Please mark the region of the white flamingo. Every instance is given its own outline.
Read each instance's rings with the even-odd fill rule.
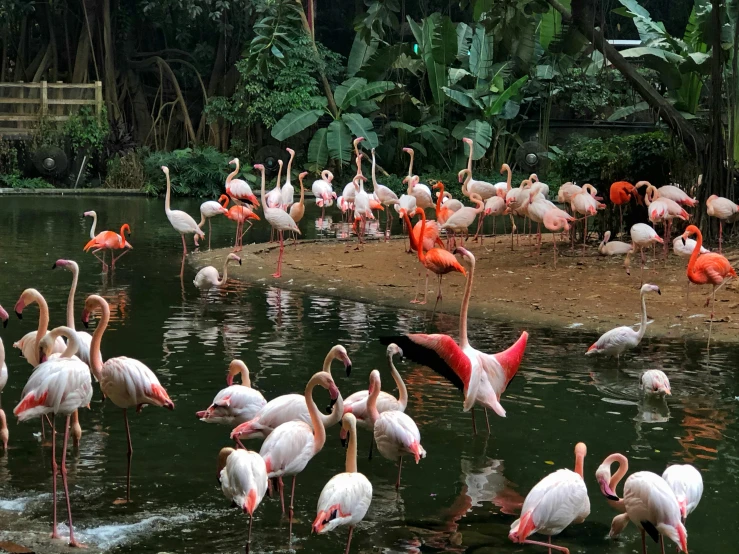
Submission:
[[[211,242],[212,230],[211,219],[219,215],[224,215],[228,214],[227,206],[230,198],[225,194],[221,194],[218,201],[209,201],[203,202],[200,206],[201,219],[198,226],[202,229],[207,219],[209,229],[208,234],[208,249],[211,250]],[[197,235],[194,236],[197,245]]]
[[[467,235],[469,230],[469,226],[473,224],[476,217],[484,211],[484,205],[481,198],[477,194],[473,193],[470,198],[477,206],[473,207],[466,206],[453,213],[441,227],[442,229],[450,231],[454,234],[459,233]]]
[[[643,272],[645,260],[644,253],[644,249],[656,244],[663,244],[663,240],[651,226],[643,223],[637,223],[631,227],[630,234],[634,248],[632,252],[628,253],[626,258],[627,274],[630,274],[629,268],[630,262],[630,255],[638,249],[641,256],[641,280],[643,283]]]
[[[398,196],[390,189],[384,185],[378,183],[376,177],[376,166],[375,149],[371,148],[372,160],[372,173],[373,191],[379,202],[388,208],[392,205],[397,205],[399,202]],[[387,240],[391,232],[392,220],[391,209],[386,209],[386,222],[385,239]]]
[[[7,420],[6,415],[2,407],[2,392],[8,381],[8,373],[7,366],[5,362],[5,350],[2,338],[0,338],[0,442],[2,445],[4,451],[7,451],[9,436],[9,432],[7,426]],[[9,317],[5,309],[0,304],[0,322],[1,320],[4,328],[7,324]]]
[[[282,209],[281,205],[282,201],[281,179],[283,166],[284,165],[282,160],[278,158],[278,174],[275,188],[271,189],[266,195],[262,194],[261,196],[263,207],[266,205],[267,207],[275,209]]]
[[[633,245],[620,241],[610,241],[611,234],[610,229],[604,233],[603,239],[598,248],[599,254],[605,256],[616,256],[628,254],[628,253],[633,251]]]
[[[180,276],[182,278],[184,274],[184,264],[187,253],[185,238],[185,234],[193,234],[205,239],[205,234],[194,219],[188,214],[180,210],[170,210],[171,186],[170,173],[167,166],[160,167],[166,176],[167,186],[167,190],[165,200],[165,213],[174,229],[181,235],[183,247],[183,255]]]
[[[671,389],[669,379],[663,371],[653,369],[643,373],[641,377],[640,387],[647,395],[671,395]]]
[[[226,193],[232,198],[239,201],[249,201],[253,206],[258,206],[259,202],[253,193],[249,184],[243,180],[234,178],[238,175],[240,168],[240,162],[238,158],[233,158],[229,163],[229,165],[235,164],[235,170],[226,178]]]
[[[317,506],[317,515],[312,525],[313,531],[319,534],[323,534],[331,531],[342,525],[349,525],[349,533],[345,552],[349,553],[354,526],[364,519],[371,502],[373,489],[369,480],[357,470],[357,443],[356,420],[353,414],[345,414],[342,423],[342,434],[349,433],[349,445],[346,453],[345,472],[332,477],[324,487],[320,495]]]
[[[207,266],[200,269],[193,280],[193,285],[202,291],[207,291],[214,287],[220,287],[226,284],[228,278],[227,273],[229,263],[233,261],[241,265],[241,258],[237,255],[233,253],[229,253],[224,263],[223,274],[222,278],[219,278],[218,270],[213,266]]]
[[[325,208],[331,206],[336,198],[336,194],[333,190],[332,183],[334,176],[330,170],[324,170],[321,174],[321,179],[314,181],[311,187],[311,189],[316,199],[316,204],[322,208],[321,220],[325,218]]]
[[[66,320],[66,324],[70,329],[75,330],[74,305],[74,301],[79,275],[79,267],[76,261],[60,259],[55,262],[51,269],[58,267],[69,270],[73,276],[67,303]],[[88,332],[83,331],[74,331],[79,339],[79,347],[77,355],[85,364],[90,365],[90,348],[92,337]]]
[[[291,182],[291,175],[292,165],[295,155],[295,151],[290,148],[286,149],[290,156],[287,167],[285,182],[282,186],[281,191],[281,208],[287,212],[294,202],[294,187]]]
[[[13,344],[13,347],[21,350],[21,354],[33,368],[40,364],[39,347],[41,340],[48,332],[49,316],[48,306],[44,298],[38,290],[30,288],[24,290],[16,304],[14,310],[19,319],[22,319],[22,314],[25,307],[34,303],[39,304],[39,323],[36,331],[32,331],[26,334],[18,341]],[[65,350],[66,346],[62,338],[58,338],[54,343],[53,352],[61,353]]]
[[[252,388],[248,368],[243,361],[235,359],[229,365],[227,376],[227,387],[218,392],[211,404],[206,410],[199,411],[195,414],[201,421],[228,425],[232,426],[241,424],[254,418],[257,414],[267,403],[262,394],[258,391]],[[240,375],[242,384],[233,384],[233,380],[236,375]]]
[[[704,487],[701,473],[693,466],[689,464],[671,465],[663,472],[662,477],[673,491],[677,499],[683,523],[689,514],[693,512],[697,507],[702,497]]]
[[[722,253],[723,231],[723,223],[736,221],[739,216],[739,206],[729,199],[715,195],[711,195],[706,201],[706,210],[708,215],[719,219],[719,226],[720,230],[719,239],[719,253]]]
[[[679,187],[672,185],[665,185],[657,189],[660,197],[669,199],[679,204],[690,207],[694,207],[698,204],[698,200],[696,198],[692,198]]]
[[[588,183],[583,185],[580,192],[571,196],[570,204],[573,214],[578,213],[584,215],[583,246],[582,252],[584,256],[587,236],[587,218],[596,215],[598,210],[605,208],[605,204],[600,203],[595,197],[597,193],[597,189]]]

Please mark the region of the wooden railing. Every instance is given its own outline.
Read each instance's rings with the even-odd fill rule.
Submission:
[[[49,83],[43,81],[36,83],[0,83],[0,138],[24,138],[30,136],[42,121],[64,122],[83,106],[92,106],[97,116],[101,117],[104,105],[101,81],[90,84],[81,84]]]

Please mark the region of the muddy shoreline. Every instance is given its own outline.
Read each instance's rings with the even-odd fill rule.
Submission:
[[[637,324],[640,318],[640,273],[638,257],[632,261],[631,276],[626,274],[622,257],[599,257],[596,244],[587,247],[584,254],[579,246],[573,251],[561,242],[557,267],[554,271],[551,235],[544,235],[541,256],[532,253],[525,235],[512,252],[509,237],[486,237],[483,245],[468,241],[466,246],[477,258],[474,286],[470,307],[470,317],[507,323],[523,328],[570,328],[575,332],[602,333],[615,326]],[[427,305],[411,304],[420,267],[416,254],[405,254],[401,240],[369,241],[362,251],[355,250],[356,241],[318,240],[286,245],[282,279],[274,279],[278,250],[275,244],[247,244],[241,253],[243,265],[229,267],[229,277],[267,287],[272,286],[407,309],[433,310],[436,296],[436,278],[430,276]],[[686,260],[671,253],[666,261],[648,256],[643,281],[659,285],[663,294],[647,296],[647,314],[652,321],[646,336],[705,340],[708,336],[710,309],[704,304],[711,287],[690,286],[690,304],[686,303]],[[739,343],[739,282],[734,281],[723,287],[717,294],[712,341]],[[444,277],[442,302],[436,311],[458,314],[465,282],[464,277],[456,273]],[[220,269],[230,249],[196,252],[187,258],[195,269],[211,264]],[[735,248],[723,251],[736,268],[739,264],[739,250]]]

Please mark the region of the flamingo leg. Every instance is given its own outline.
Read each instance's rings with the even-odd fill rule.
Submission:
[[[707,349],[710,348],[710,343],[712,331],[712,326],[714,317],[715,301],[715,293],[717,289],[715,285],[713,285],[712,296],[711,312],[709,328],[709,335],[708,340]]]
[[[587,234],[587,213],[584,218],[583,242],[582,255],[584,255],[585,251],[586,242]]]
[[[284,484],[281,476],[279,477],[278,478],[278,487],[280,495],[282,513],[283,515],[285,514],[284,493]]]
[[[282,260],[284,252],[284,246],[283,233],[281,230],[277,232],[279,236],[280,246],[278,260],[276,273],[272,275],[274,278],[281,278],[281,272]]]
[[[374,439],[373,437],[370,441],[370,448],[369,453],[368,460],[372,461],[373,453]]]
[[[660,535],[660,541],[659,539],[661,550],[661,554],[665,554],[664,543],[664,539],[662,535]]]
[[[129,252],[129,250],[128,249],[124,249],[124,250],[120,255],[116,256],[111,256],[113,257],[112,264],[113,268],[115,266],[115,262],[121,258],[123,256]]]
[[[546,543],[545,542],[535,541],[527,539],[523,541],[523,544],[529,544],[541,546],[548,548],[551,553],[551,550],[556,550],[564,553],[565,554],[570,554],[570,550],[565,547],[558,546],[551,543],[551,537],[550,542]]]
[[[495,250],[497,240],[496,235],[496,216],[493,216],[493,236],[494,246],[493,250]],[[504,223],[504,229],[505,227],[505,222],[503,219]]]
[[[483,213],[478,216],[478,224],[475,235],[473,238],[473,242],[477,242],[483,223],[484,217]]]
[[[623,213],[622,206],[620,203],[619,206],[620,218],[619,235],[622,235],[623,233]]]
[[[552,233],[553,244],[554,256],[554,267],[556,270],[557,264],[557,244],[556,233]]]
[[[184,265],[187,253],[186,243],[185,239],[184,234],[181,234],[181,236],[183,247],[183,254],[181,268],[180,277],[182,278],[184,275]]]
[[[63,486],[64,486],[67,509],[68,513],[69,539],[69,546],[76,547],[83,546],[75,540],[74,536],[71,506],[68,487],[67,478],[66,460],[68,443],[71,425],[71,415],[68,415],[66,419],[64,440],[63,443],[62,464],[61,471]]]
[[[251,537],[253,520],[253,516],[251,515],[250,514],[249,521],[248,536],[246,545],[245,549],[245,553],[248,554],[250,553]]]
[[[53,515],[53,522],[51,539],[60,539],[57,528],[57,482],[58,466],[56,460],[56,440],[55,419],[55,415],[52,415],[51,422],[52,452],[52,493]]]
[[[484,408],[484,410],[486,421],[488,433],[489,435],[491,432],[490,425],[488,415],[487,408]]]
[[[130,502],[131,476],[131,464],[133,452],[132,443],[130,433],[130,429],[127,414],[127,409],[123,408],[124,418],[124,422],[127,435],[128,446],[127,451],[127,470],[126,493],[126,503]]]
[[[475,418],[475,413],[474,408],[471,409],[472,423],[473,431],[473,435],[477,435],[476,423]]]
[[[644,247],[640,248],[641,256],[641,270],[640,277],[641,283],[640,281],[640,286],[643,285],[643,275],[645,259],[644,252]]]
[[[424,289],[424,297],[423,301],[420,302],[420,304],[426,304],[427,300],[428,282],[428,268],[426,272],[426,277]]]
[[[295,491],[296,477],[294,474],[292,481],[291,493],[289,511],[288,517],[289,519],[289,536],[291,539],[294,511],[294,505]]]
[[[439,302],[442,298],[442,290],[441,286],[442,280],[443,275],[439,275],[438,284],[438,291],[436,301],[434,308],[434,312]]]
[[[723,224],[722,220],[719,220],[720,233],[719,236],[719,254],[722,254],[722,232]]]
[[[208,218],[208,225],[209,229],[208,234],[208,250],[211,250],[211,239],[212,229],[211,220],[212,219]]]
[[[401,473],[402,467],[402,460],[403,460],[402,456],[401,456],[398,463],[399,467],[398,471],[397,480],[395,486],[396,490],[398,490],[400,486]]]
[[[349,527],[349,531],[347,543],[345,551],[345,554],[349,554],[350,550],[350,548],[353,532],[354,527],[353,525]]]

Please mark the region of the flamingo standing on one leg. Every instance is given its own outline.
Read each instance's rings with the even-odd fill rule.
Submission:
[[[227,206],[229,202],[229,196],[222,194],[217,202],[215,201],[207,201],[202,203],[200,207],[201,219],[198,226],[202,229],[207,219],[209,229],[208,234],[208,249],[211,250],[211,237],[212,233],[211,218],[221,215],[225,215],[228,213]]]
[[[507,386],[516,374],[524,355],[529,335],[525,330],[516,342],[505,351],[492,355],[481,352],[470,345],[467,335],[467,315],[474,277],[475,259],[472,253],[463,248],[457,248],[456,253],[460,254],[470,265],[460,313],[459,328],[460,341],[458,345],[449,335],[437,334],[413,334],[401,336],[380,337],[380,343],[387,345],[393,342],[400,347],[407,358],[417,363],[425,365],[444,377],[464,393],[464,412],[472,410],[473,433],[477,434],[474,416],[474,406],[478,404],[486,408],[490,408],[504,418],[506,411],[500,403],[500,399]]]
[[[624,488],[624,506],[630,520],[640,529],[642,537],[642,553],[646,554],[645,532],[657,543],[662,541],[661,535],[665,535],[676,543],[680,551],[688,553],[687,532],[681,520],[680,508],[674,492],[663,478],[651,472],[643,471],[632,474],[626,481]]]
[[[120,234],[110,231],[105,231],[98,234],[87,243],[83,249],[86,252],[92,249],[92,253],[103,263],[103,271],[107,272],[107,266],[104,261],[105,251],[110,249],[111,253],[111,262],[110,267],[115,269],[115,262],[134,247],[126,240],[125,233],[131,234],[130,228],[128,224],[123,224],[120,230]],[[102,250],[104,252],[102,261],[96,254]],[[117,256],[113,255],[115,250],[124,250],[121,254]]]
[[[67,303],[66,324],[70,329],[75,330],[74,306],[74,301],[79,275],[79,267],[76,261],[60,259],[55,262],[51,269],[58,267],[70,270],[73,276]],[[75,331],[80,343],[77,355],[85,364],[90,365],[90,348],[92,337],[88,332],[82,331]]]
[[[692,234],[696,236],[697,243],[689,260],[687,271],[687,275],[690,282],[700,285],[712,284],[712,296],[711,317],[709,331],[708,344],[710,348],[710,342],[715,304],[715,293],[730,280],[737,277],[737,273],[727,259],[723,255],[711,252],[704,254],[700,254],[703,239],[700,229],[693,225],[689,225],[681,237],[687,240]]]
[[[262,204],[265,217],[270,224],[273,230],[278,232],[280,244],[278,261],[276,271],[272,276],[276,278],[281,278],[282,261],[284,253],[284,231],[292,231],[300,236],[301,232],[296,224],[287,212],[282,209],[268,206],[266,198],[265,187],[265,167],[261,164],[256,164],[253,168],[261,172],[261,192]],[[280,168],[283,161],[279,160]]]
[[[242,449],[223,448],[219,453],[218,462],[218,471],[219,479],[224,496],[245,513],[249,514],[248,536],[245,550],[246,554],[250,553],[253,513],[261,502],[268,488],[268,482],[266,465],[263,459],[258,453]]]
[[[339,392],[330,374],[322,371],[313,375],[306,387],[304,396],[311,420],[311,426],[303,421],[290,421],[279,426],[269,435],[262,445],[260,453],[266,464],[268,478],[280,477],[280,488],[282,493],[282,476],[293,476],[289,511],[289,537],[291,542],[291,534],[294,511],[294,507],[296,476],[303,471],[311,459],[323,449],[326,437],[326,432],[320,417],[319,411],[313,399],[313,391],[316,386],[320,386],[328,390],[332,399],[338,399]]]
[[[206,410],[198,411],[195,415],[202,421],[209,423],[218,423],[232,426],[241,424],[254,418],[267,403],[262,394],[258,391],[252,388],[248,368],[242,360],[232,360],[229,366],[227,381],[228,387],[220,391]],[[241,375],[241,384],[232,384],[235,375]]]
[[[110,318],[110,310],[107,302],[99,295],[89,295],[86,300],[82,318],[83,323],[87,326],[91,311],[98,309],[103,313],[93,335],[90,355],[92,363],[90,368],[98,381],[104,395],[111,400],[113,404],[123,410],[124,420],[128,440],[127,465],[126,498],[115,503],[130,502],[132,445],[128,419],[128,408],[136,408],[138,413],[146,404],[163,407],[173,411],[174,404],[154,373],[148,367],[138,360],[122,356],[108,359],[104,364],[100,349],[102,337]]]
[[[5,413],[2,408],[2,392],[6,384],[7,384],[8,376],[7,366],[5,362],[5,348],[1,337],[0,340],[0,445],[2,443],[3,451],[7,451],[9,436],[9,432],[7,426],[7,421]],[[5,309],[0,304],[0,320],[2,323],[3,327],[6,327],[8,322],[9,316]]]
[[[590,513],[590,504],[583,476],[584,457],[587,451],[585,443],[578,443],[575,448],[576,461],[575,470],[561,469],[542,479],[528,494],[523,504],[521,517],[512,524],[509,537],[514,543],[538,545],[569,554],[569,549],[551,544],[551,537],[560,533],[572,523],[582,523]],[[550,540],[546,543],[527,539],[532,533],[540,533],[548,536]]]
[[[346,453],[345,472],[332,477],[324,487],[319,498],[317,506],[317,515],[312,525],[313,531],[319,534],[326,533],[342,525],[349,525],[349,531],[345,554],[349,553],[354,526],[364,519],[371,502],[373,489],[369,480],[357,470],[357,443],[356,420],[353,414],[344,414],[342,424],[342,440],[347,432],[349,436],[349,445]]]
[[[184,275],[184,265],[187,252],[185,238],[185,234],[193,234],[201,238],[205,238],[205,234],[194,219],[188,214],[180,210],[171,210],[170,206],[171,190],[171,184],[169,168],[165,166],[160,167],[166,176],[167,186],[167,190],[165,200],[165,213],[173,228],[181,235],[183,247],[183,255],[180,276],[181,279]]]
[[[55,415],[66,416],[63,446],[61,472],[67,507],[69,531],[69,545],[76,547],[82,546],[75,540],[67,478],[66,458],[70,429],[71,416],[78,409],[89,405],[92,397],[92,387],[90,371],[87,365],[74,356],[79,347],[79,342],[73,330],[69,329],[68,338],[69,342],[61,356],[39,364],[32,374],[23,390],[19,404],[15,407],[14,412],[20,422],[36,417],[52,414],[52,485],[53,515],[52,538],[58,539],[56,504],[56,483],[57,477]]]

